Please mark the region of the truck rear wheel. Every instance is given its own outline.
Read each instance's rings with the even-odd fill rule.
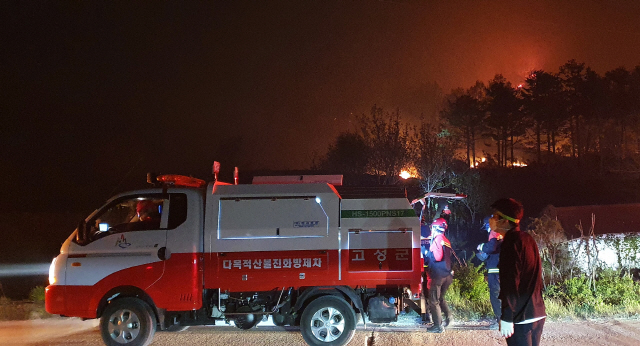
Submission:
[[[356,319],[355,312],[345,300],[339,297],[333,296],[323,296],[311,302],[305,309],[302,314],[300,324],[301,332],[303,337],[308,344],[314,346],[318,345],[327,346],[339,346],[346,345],[353,337],[355,333]]]
[[[134,298],[122,298],[113,301],[107,306],[101,318],[100,323],[101,336],[106,345],[111,346],[119,346],[123,345],[134,346],[146,346],[150,344],[156,331],[156,323],[155,318],[152,314],[151,309],[144,301]]]

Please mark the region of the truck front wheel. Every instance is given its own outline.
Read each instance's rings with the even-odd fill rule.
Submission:
[[[327,346],[339,346],[346,345],[353,337],[355,333],[356,319],[355,312],[345,300],[339,297],[333,296],[323,296],[311,302],[304,310],[301,317],[300,324],[301,332],[303,337],[308,344],[314,346],[318,345]]]
[[[146,346],[150,344],[156,331],[156,325],[155,318],[152,314],[151,309],[144,301],[134,298],[122,298],[110,302],[106,308],[101,318],[100,323],[101,336],[106,345],[111,346],[119,346],[123,345],[134,346]]]

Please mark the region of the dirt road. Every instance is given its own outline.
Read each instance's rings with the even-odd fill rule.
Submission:
[[[465,323],[455,325],[443,334],[432,334],[424,332],[424,327],[418,326],[397,328],[381,327],[362,329],[361,324],[350,346],[368,345],[372,337],[375,345],[401,345],[478,346],[507,345],[496,330],[488,330],[486,324]],[[0,345],[26,346],[101,345],[102,341],[95,321],[82,321],[75,319],[52,319],[43,320],[0,323]],[[187,345],[252,345],[283,346],[306,345],[296,328],[285,328],[258,325],[258,327],[248,331],[242,331],[232,327],[194,327],[179,333],[157,332],[152,346]],[[635,346],[640,345],[640,320],[609,320],[607,321],[557,322],[546,323],[542,339],[543,345],[548,346]]]

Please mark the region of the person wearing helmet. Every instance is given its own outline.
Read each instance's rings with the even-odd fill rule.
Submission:
[[[523,208],[521,203],[513,199],[504,198],[492,203],[493,215],[489,221],[491,229],[504,237],[501,247],[499,262],[500,294],[501,303],[500,332],[502,336],[506,338],[507,345],[511,346],[518,345],[535,346],[539,345],[546,315],[544,302],[542,296],[543,283],[542,278],[542,266],[537,244],[531,235],[520,230],[519,224],[523,214]]]
[[[160,208],[159,204],[152,200],[144,199],[139,201],[136,206],[136,210],[137,222],[133,222],[136,229],[160,229]]]
[[[491,329],[497,329],[500,320],[501,312],[501,304],[499,298],[498,298],[500,290],[499,269],[498,270],[500,252],[503,236],[492,230],[489,224],[490,220],[487,216],[483,227],[489,234],[488,242],[484,243],[478,245],[477,249],[479,251],[479,259],[482,255],[486,256],[483,260],[488,271],[487,280],[489,288],[490,300],[496,320],[490,326]]]
[[[433,322],[433,326],[427,328],[427,332],[440,333],[444,332],[444,327],[449,326],[452,322],[452,315],[445,299],[445,295],[452,281],[451,252],[451,244],[444,234],[447,228],[447,221],[441,217],[431,223],[431,236],[432,238],[427,256],[428,267],[427,272],[428,281],[427,281],[429,308]],[[441,315],[444,314],[444,322]]]
[[[442,218],[448,223],[450,219],[452,213],[450,208],[448,204],[445,204],[442,211],[441,210],[440,218]]]

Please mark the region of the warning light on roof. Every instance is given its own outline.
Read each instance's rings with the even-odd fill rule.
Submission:
[[[198,188],[206,185],[206,181],[186,176],[167,174],[169,175],[161,175],[157,177],[157,181],[163,183],[176,186],[190,187],[194,187]]]

